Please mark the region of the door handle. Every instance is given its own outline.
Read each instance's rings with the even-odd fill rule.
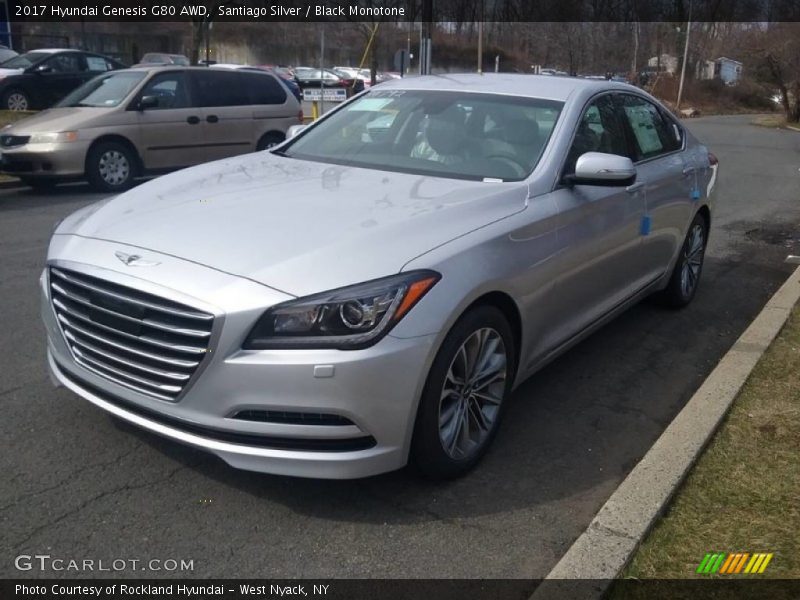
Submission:
[[[206,117],[206,121],[209,123],[217,123],[219,120],[218,116],[214,115],[209,115]]]
[[[696,167],[692,166],[687,166],[682,170],[683,176],[687,176],[695,172],[696,171]]]
[[[641,181],[643,182],[638,182],[634,183],[626,188],[626,192],[630,193],[634,193],[644,188],[645,186],[645,182]]]
[[[195,116],[189,116],[186,120],[188,124],[194,125],[199,123],[200,121],[199,117]]]

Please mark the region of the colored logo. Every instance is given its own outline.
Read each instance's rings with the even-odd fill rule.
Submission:
[[[723,553],[707,553],[697,568],[696,573],[701,574],[763,574],[767,566],[773,557],[773,553],[733,553],[729,554]]]

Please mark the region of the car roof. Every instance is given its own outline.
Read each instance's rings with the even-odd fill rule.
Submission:
[[[630,91],[634,87],[627,84],[609,81],[600,81],[564,76],[493,73],[482,74],[468,73],[466,74],[453,74],[414,76],[390,80],[380,84],[379,90],[397,89],[416,90],[463,91],[528,97],[554,100],[565,102],[575,91],[594,92],[617,89]]]
[[[35,49],[26,51],[26,53],[31,53],[35,52],[40,53],[53,53],[71,51],[75,51],[79,52],[83,50],[71,48],[39,48]]]

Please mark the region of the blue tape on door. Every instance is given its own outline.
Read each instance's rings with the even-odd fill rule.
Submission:
[[[640,230],[641,236],[645,236],[649,235],[651,228],[651,218],[648,214],[642,217]]]

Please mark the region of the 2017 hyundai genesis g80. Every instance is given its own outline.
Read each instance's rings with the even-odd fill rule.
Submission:
[[[324,478],[362,477],[399,468],[412,460],[430,477],[456,477],[474,466],[491,444],[513,388],[545,363],[627,307],[654,292],[672,306],[688,305],[697,291],[709,229],[717,161],[662,105],[641,90],[622,83],[525,75],[448,75],[397,80],[382,84],[338,107],[275,149],[188,168],[75,212],[59,224],[53,236],[41,281],[50,370],[56,381],[104,410],[155,433],[214,453],[235,467],[265,472]]]

